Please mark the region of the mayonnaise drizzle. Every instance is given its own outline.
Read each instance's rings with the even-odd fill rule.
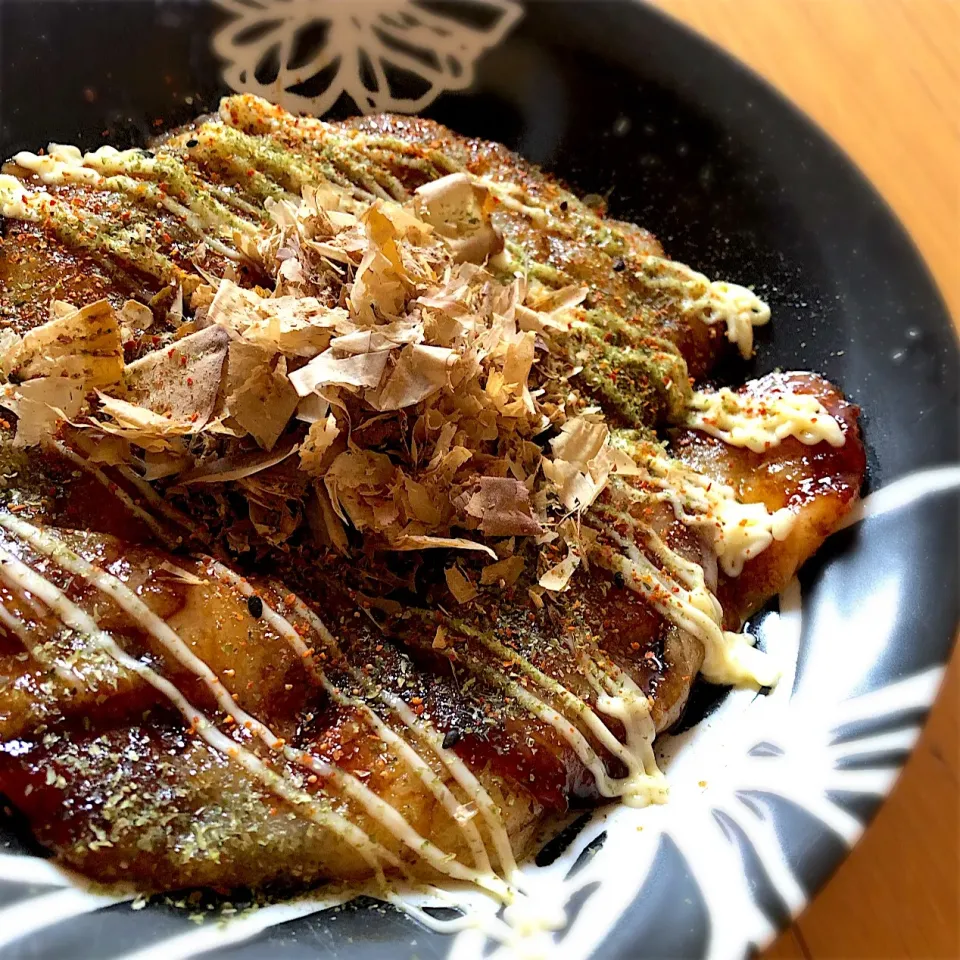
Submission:
[[[77,674],[57,661],[47,656],[41,644],[36,643],[32,630],[0,604],[0,623],[14,634],[20,640],[31,657],[41,666],[53,670],[60,679],[75,689],[80,686],[81,680]],[[20,583],[8,570],[9,563],[16,559],[4,549],[0,547],[0,578],[8,588],[18,593],[21,600],[27,598]]]
[[[6,218],[34,222],[40,221],[43,216],[37,194],[26,190],[20,180],[7,174],[0,174],[0,215]],[[41,196],[49,200],[49,196],[44,192]]]
[[[611,523],[595,523],[619,549],[615,550],[607,543],[598,543],[593,550],[596,560],[612,572],[621,574],[627,586],[643,596],[646,601],[674,625],[700,640],[704,649],[704,660],[701,672],[708,681],[720,684],[749,684],[768,686],[776,682],[780,672],[774,662],[754,646],[754,637],[722,630],[722,611],[716,598],[705,585],[702,567],[676,554],[650,529],[629,515],[604,504],[594,504],[595,513],[610,516]],[[623,536],[613,527],[614,523],[621,523],[640,533],[664,565],[663,569],[654,564],[638,547],[632,539]]]
[[[122,151],[106,144],[96,150],[85,154],[82,159],[83,165],[110,176],[121,174],[137,173],[147,178],[160,179],[165,174],[155,156],[151,157],[144,151],[134,148]],[[257,220],[263,212],[239,199],[233,193],[205,180],[202,189],[227,206],[235,207]],[[212,226],[222,222],[238,227],[247,233],[253,228],[245,221],[235,219],[226,209],[213,206],[214,211],[220,211],[220,217],[210,215],[202,202],[193,201],[191,208],[197,215],[206,218]],[[168,153],[164,156],[165,162],[180,162]]]
[[[224,734],[171,683],[151,668],[125,653],[111,636],[100,628],[93,618],[70,600],[60,589],[8,553],[2,568],[5,576],[39,598],[69,627],[89,637],[91,641],[119,664],[137,675],[169,699],[193,730],[217,752],[240,765],[276,795],[289,802],[297,813],[330,830],[354,847],[383,882],[382,863],[400,867],[399,862],[393,854],[344,817],[321,807],[313,796],[301,790],[287,778],[272,770],[252,753]],[[45,546],[43,534],[34,538],[35,528],[0,512],[0,525],[34,545],[36,540]],[[41,551],[59,563],[66,548],[56,540],[53,552]]]
[[[652,745],[656,733],[647,698],[625,673],[617,679],[616,693],[607,693],[596,702],[599,710],[624,722],[628,735],[626,744],[620,742],[587,703],[560,683],[545,674],[514,650],[462,623],[456,623],[457,628],[478,641],[502,661],[511,661],[540,687],[555,697],[597,740],[602,746],[626,766],[628,773],[625,778],[611,778],[602,760],[589,743],[567,718],[505,676],[498,682],[533,712],[549,723],[568,742],[596,779],[599,792],[606,798],[620,797],[627,805],[641,807],[653,802],[664,802],[666,798],[666,780],[655,764]]]
[[[359,803],[370,815],[396,838],[439,872],[452,878],[472,883],[508,902],[512,897],[511,888],[498,877],[469,868],[452,859],[429,840],[420,835],[399,812],[356,778],[335,766],[289,746],[260,721],[242,709],[232,698],[216,675],[203,660],[196,656],[166,622],[156,614],[117,578],[94,566],[54,537],[13,516],[0,513],[0,525],[23,539],[37,551],[52,559],[66,570],[85,579],[110,597],[185,667],[204,682],[222,710],[259,738],[269,748],[280,753],[289,761],[335,783],[347,797]]]
[[[663,257],[648,255],[640,258],[647,284],[676,294],[681,298],[680,307],[683,312],[699,316],[702,321],[709,324],[725,322],[727,340],[736,345],[744,358],[749,358],[753,352],[753,328],[770,322],[771,312],[769,306],[746,287],[725,281],[713,281],[686,265]]]
[[[73,146],[49,143],[47,153],[40,155],[27,151],[21,151],[13,157],[13,163],[35,174],[45,185],[61,185],[67,182],[85,183],[91,185],[99,185],[102,179],[97,171],[84,165],[81,151]]]
[[[55,451],[89,473],[121,502],[134,516],[143,521],[160,540],[169,546],[182,546],[183,536],[175,536],[157,520],[155,516],[141,507],[114,481],[87,457],[61,441],[51,438],[47,442]],[[113,467],[153,507],[168,520],[187,531],[199,543],[211,548],[210,538],[200,524],[171,504],[155,490],[152,486],[125,464],[118,464]]]
[[[277,796],[291,803],[295,812],[331,830],[356,849],[376,872],[382,896],[432,929],[449,934],[465,928],[477,928],[496,940],[513,947],[523,958],[545,958],[550,948],[548,932],[561,926],[566,918],[562,906],[541,896],[526,896],[518,889],[503,884],[501,900],[507,904],[502,921],[499,917],[471,911],[454,920],[439,920],[417,907],[406,895],[390,888],[381,870],[384,863],[405,872],[395,856],[347,819],[320,806],[314,797],[302,790],[288,777],[276,772],[222,731],[182,695],[176,687],[150,667],[125,653],[109,633],[101,629],[92,617],[71,601],[59,588],[5,551],[1,569],[6,579],[43,602],[67,626],[84,635],[120,665],[135,674],[169,699],[189,725],[211,748],[242,767]],[[76,555],[56,539],[11,516],[0,512],[0,525],[35,548],[47,546],[52,552],[40,551],[68,570]],[[427,885],[414,884],[412,889],[439,895],[442,901],[449,899],[445,891]],[[18,621],[13,631],[19,636],[29,636],[29,627]],[[103,589],[99,577],[93,583]]]
[[[123,261],[133,262],[138,268],[168,283],[180,282],[186,274],[170,259],[144,243],[140,231],[147,231],[144,223],[121,229],[115,229],[102,218],[87,211],[78,211],[43,189],[32,192],[24,189],[20,181],[8,175],[0,174],[0,215],[7,218],[37,223],[50,223],[55,231],[66,234],[70,240],[81,248],[102,251]],[[137,252],[133,254],[131,246],[138,243]]]
[[[382,740],[405,762],[458,825],[471,851],[477,870],[490,873],[491,866],[481,837],[474,824],[464,817],[464,807],[411,745],[393,731],[361,699],[345,694],[329,681],[312,652],[291,623],[262,599],[264,618],[298,655],[327,694],[337,703],[357,710]],[[245,597],[257,596],[256,592],[248,582],[217,561],[208,563],[208,570],[218,579],[234,588]]]
[[[46,438],[45,443],[59,454],[89,474],[111,493],[139,520],[168,547],[175,548],[182,543],[182,537],[174,537],[152,514],[141,507],[114,481],[109,478],[100,468],[65,444],[54,438]]]
[[[748,392],[737,392],[724,387],[712,392],[695,391],[686,425],[703,431],[733,446],[745,447],[759,454],[779,445],[786,437],[794,437],[809,446],[825,442],[836,448],[844,446],[845,436],[838,421],[830,415],[815,396],[806,393],[788,392],[756,396]]]
[[[656,797],[661,775],[653,759],[653,723],[648,700],[625,673],[605,674],[585,650],[573,649],[596,696],[596,709],[512,651],[484,634],[477,637],[492,652],[507,657],[574,721],[500,672],[474,659],[472,669],[487,675],[560,733],[595,775],[601,794],[645,803]],[[674,552],[650,529],[632,517],[616,514],[615,523],[627,523],[642,538],[621,536],[612,526],[600,524],[619,552],[602,543],[596,552],[606,567],[624,573],[628,583],[674,624],[700,639],[705,649],[704,676],[717,682],[769,682],[770,670],[748,637],[723,631],[720,604],[705,584],[703,568]],[[665,469],[652,465],[643,495],[670,504],[679,522],[712,530],[718,562],[728,575],[738,575],[746,561],[789,533],[796,518],[788,509],[769,513],[762,504],[739,504],[732,489],[664,457]],[[762,451],[791,435],[805,443],[843,444],[843,432],[815,398],[762,400],[762,416],[747,415],[720,392],[696,395],[687,425],[748,449]],[[139,151],[119,151],[106,147],[84,156],[77,148],[51,144],[48,156],[21,153],[14,160],[50,185],[75,182],[158,201],[201,235],[210,210],[184,204],[129,173],[148,178],[164,176],[155,159]],[[747,357],[752,352],[753,328],[768,322],[770,309],[747,288],[705,277],[688,267],[660,257],[640,257],[649,285],[680,292],[682,309],[709,323],[726,322],[726,336]],[[419,741],[426,743],[484,815],[505,876],[510,877],[516,865],[498,808],[464,763],[451,751],[442,749],[442,735],[428,723],[417,719],[405,702],[346,664],[371,701],[375,695]],[[381,739],[403,759],[462,828],[478,871],[487,873],[491,866],[483,839],[470,821],[457,819],[458,799],[418,751],[359,699],[333,687],[311,655],[303,660],[331,697],[360,711]],[[321,770],[406,845],[426,843],[395,810],[397,821],[362,792],[367,788],[331,764],[302,759],[261,724],[255,728],[265,743],[292,763]],[[0,176],[0,213],[13,218],[41,220],[57,207],[57,200],[42,190],[31,195],[16,178]],[[546,226],[548,210],[525,203],[528,197],[517,185],[473,178],[496,195],[504,207]],[[98,467],[80,462],[133,513],[163,537],[162,527]],[[309,649],[288,619],[265,604],[264,617],[301,657]],[[622,779],[612,778],[584,732],[624,763],[630,773]],[[292,606],[334,650],[337,643],[317,615],[296,597]],[[215,563],[216,576],[249,597],[254,589],[226,568]],[[145,498],[160,510],[166,502],[128,468],[123,468]],[[332,128],[318,121],[297,121],[326,140],[337,139]],[[620,742],[597,713],[623,721],[627,744]],[[25,626],[0,606],[0,622],[16,632]],[[81,574],[123,606],[108,581]],[[382,196],[386,178],[375,173],[376,183],[364,182],[366,189]],[[59,554],[69,549],[54,537],[48,539],[58,545],[50,556],[69,569]],[[237,253],[208,237],[211,248],[237,259]],[[252,720],[225,694],[230,714]],[[85,215],[83,227],[96,227],[100,218]],[[1,514],[0,527],[21,520]],[[375,855],[377,870],[392,854]],[[221,684],[208,667],[211,679],[198,673],[206,683]],[[674,483],[678,471],[684,474],[682,485]],[[235,741],[219,734],[235,750]],[[203,185],[218,197],[215,186]]]
[[[530,220],[541,228],[545,228],[549,225],[558,232],[565,233],[572,235],[572,230],[559,222],[551,225],[549,212],[542,207],[531,205],[517,198],[517,194],[523,196],[523,190],[518,185],[502,181],[497,181],[477,175],[471,175],[471,180],[491,193],[503,207],[521,215]]]
[[[135,487],[145,500],[153,506],[169,520],[175,523],[187,531],[199,543],[209,548],[211,547],[210,537],[200,524],[172,505],[147,482],[128,466],[124,464],[119,464],[115,468],[122,477]]]
[[[461,787],[475,802],[489,830],[504,876],[510,879],[517,874],[517,866],[509,838],[498,808],[487,791],[464,762],[451,750],[443,747],[443,736],[430,724],[418,719],[402,698],[378,686],[375,691],[377,697],[394,712],[405,726],[415,735],[427,743]],[[293,604],[298,614],[308,621],[334,655],[343,656],[334,637],[319,617],[295,594]],[[374,686],[363,673],[348,665],[352,676],[368,690]]]
[[[101,190],[126,194],[138,202],[146,201],[163,207],[181,219],[192,232],[203,239],[211,249],[233,260],[243,260],[242,255],[210,234],[209,230],[237,229],[253,235],[256,230],[249,223],[231,214],[211,197],[202,202],[198,193],[188,195],[186,206],[151,182],[127,175],[137,172],[149,178],[157,173],[157,160],[146,156],[138,150],[117,151],[107,146],[85,156],[77,147],[51,143],[43,156],[23,150],[14,156],[13,163],[35,174],[46,186],[59,186],[71,183],[78,183]],[[99,170],[106,170],[111,175],[103,176]]]
[[[653,452],[636,450],[630,452],[638,468],[637,477],[642,481],[642,490],[616,479],[612,482],[618,494],[638,502],[651,501],[669,504],[677,520],[687,526],[709,532],[719,565],[728,576],[739,576],[745,563],[765,550],[772,542],[785,540],[792,530],[796,521],[796,514],[786,506],[771,513],[762,502],[746,503],[739,500],[733,488],[719,480],[709,477],[682,461]]]

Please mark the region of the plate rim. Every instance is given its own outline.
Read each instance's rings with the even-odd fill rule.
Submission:
[[[767,109],[788,117],[811,141],[810,150],[827,156],[831,165],[840,165],[857,183],[857,191],[878,208],[879,214],[895,231],[898,241],[909,251],[910,267],[921,279],[925,293],[937,307],[936,326],[942,321],[952,336],[952,352],[956,361],[960,344],[960,332],[936,278],[913,237],[896,211],[853,158],[832,136],[773,83],[709,36],[683,22],[669,11],[641,0],[621,0],[622,4],[642,8],[643,15],[659,22],[657,29],[672,33],[693,49],[706,50],[713,61],[709,69],[735,74],[768,102]],[[824,886],[846,859],[894,788],[915,748],[915,744],[897,766],[897,775],[874,809],[864,820],[854,843],[842,856],[833,862],[829,872],[804,899],[802,905],[790,918],[795,919],[817,897]],[[956,650],[958,636],[956,626],[952,635],[941,644],[939,663],[946,667]],[[923,710],[922,733],[935,700],[931,701]],[[780,928],[760,945],[766,947],[786,926]],[[744,948],[758,941],[745,935]],[[615,955],[625,958],[632,955],[622,951]],[[937,697],[942,689],[942,676]]]

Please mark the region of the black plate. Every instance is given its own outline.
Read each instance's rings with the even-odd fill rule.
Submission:
[[[557,939],[569,957],[740,956],[771,937],[826,879],[889,788],[930,706],[958,619],[958,349],[949,317],[915,249],[888,208],[840,151],[776,92],[727,56],[655,11],[634,3],[515,3],[504,1],[398,3],[388,31],[404,31],[404,15],[430,16],[478,42],[475,77],[467,90],[449,89],[470,81],[471,54],[458,54],[460,67],[426,55],[421,66],[394,43],[386,59],[408,57],[406,70],[390,68],[398,95],[433,100],[423,112],[460,131],[502,141],[587,192],[609,195],[611,213],[653,229],[673,256],[711,274],[754,285],[773,307],[774,323],[760,334],[758,357],[743,374],[804,367],[825,373],[861,406],[869,453],[869,487],[875,491],[922,472],[872,501],[888,512],[838,536],[803,574],[804,612],[797,677],[779,715],[748,742],[730,734],[730,782],[691,812],[650,830],[653,846],[627,862],[594,818],[563,853],[584,885],[567,903],[571,924]],[[250,72],[269,84],[276,71],[266,23],[308,9],[292,0],[96,0],[0,0],[0,153],[37,148],[51,139],[85,146],[141,144],[159,130],[214,107],[233,71],[214,54],[211,40],[247,16],[246,51],[259,50]],[[373,958],[446,956],[451,942],[401,915],[366,903],[275,925],[229,947],[174,907],[71,907],[71,893],[7,857],[0,882],[0,959],[127,956],[152,946],[158,956]],[[299,92],[324,95],[337,116],[357,112],[339,85],[358,91],[357,80],[332,68]],[[299,55],[308,61],[312,45],[339,42],[324,18],[347,7],[316,0]],[[738,724],[721,711],[687,737],[686,751]],[[440,65],[446,79],[434,90],[422,77]],[[362,20],[373,13],[362,1],[348,9]],[[788,622],[772,616],[760,631]],[[919,493],[900,504],[897,493]]]

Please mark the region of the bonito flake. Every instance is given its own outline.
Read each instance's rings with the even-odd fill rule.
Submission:
[[[128,442],[135,467],[183,490],[230,486],[248,499],[252,527],[271,542],[283,542],[304,517],[318,542],[347,553],[353,529],[378,548],[406,552],[441,548],[490,556],[479,586],[513,584],[529,569],[543,590],[563,590],[585,552],[575,527],[562,522],[587,510],[617,470],[629,471],[629,455],[610,448],[608,427],[570,385],[576,371],[564,342],[587,291],[580,284],[553,289],[525,276],[496,273],[503,240],[489,217],[507,189],[466,174],[454,174],[422,186],[405,206],[385,199],[363,204],[333,183],[309,186],[300,199],[268,202],[273,225],[261,238],[246,238],[242,250],[276,280],[273,290],[242,287],[235,271],[220,279],[204,274],[189,303],[195,315],[177,328],[175,339],[118,371],[100,387],[101,404],[85,427]],[[455,567],[446,579],[455,597],[463,603],[478,587]],[[80,313],[62,304],[52,322],[71,328]],[[130,327],[148,325],[145,311],[131,304],[124,317]],[[534,553],[520,549],[515,538],[532,538]],[[93,316],[111,320],[106,308],[95,304]],[[550,547],[552,564],[536,553]]]
[[[73,380],[60,377],[44,377],[26,381],[17,385],[7,384],[0,388],[0,406],[10,410],[18,417],[15,441],[16,446],[35,446],[56,433],[59,423],[76,417],[86,405],[85,392],[82,386]]]
[[[117,383],[123,372],[123,351],[119,324],[115,313],[108,301],[102,300],[78,310],[60,301],[54,303],[53,319],[30,331],[16,342],[7,345],[0,366],[0,371],[9,378],[24,380],[46,377],[64,377],[80,382],[87,391]]]

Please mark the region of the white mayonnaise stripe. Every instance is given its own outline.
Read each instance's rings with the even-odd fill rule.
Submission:
[[[168,283],[180,281],[184,273],[174,262],[150,246],[143,246],[131,227],[117,231],[101,217],[87,210],[79,211],[44,190],[29,192],[24,190],[17,178],[0,173],[0,216],[31,222],[52,224],[55,232],[68,226],[72,242],[77,243],[83,248],[105,252],[124,262],[132,263],[140,269]],[[137,247],[134,255],[131,242]]]
[[[182,960],[206,949],[221,945],[217,935],[225,937],[223,944],[239,942],[250,935],[245,933],[247,921],[256,921],[256,932],[289,919],[285,909],[295,908],[298,914],[322,910],[328,903],[314,905],[298,903],[267,908],[247,917],[231,921],[223,931],[205,927],[183,937],[167,942],[171,948],[169,954],[158,945],[123,960]],[[851,525],[867,517],[880,516],[911,505],[929,496],[960,487],[960,466],[949,466],[915,473],[897,481],[866,498],[862,509],[848,516],[845,525]],[[875,716],[888,706],[899,710],[905,702],[909,705],[925,705],[933,698],[942,672],[941,667],[921,676],[923,684],[918,687],[914,678],[910,678],[912,695],[902,696],[899,684],[846,702],[843,706],[849,708],[849,715],[839,719],[860,719],[864,716]],[[781,622],[789,621],[790,646],[794,657],[800,631],[800,586],[794,579],[781,596],[780,607]],[[853,774],[859,779],[842,782],[845,788],[868,793],[882,794],[888,790],[896,771],[892,768],[876,776],[877,771],[842,771],[845,776]],[[762,845],[760,849],[764,863],[773,863],[776,870],[777,887],[787,893],[788,899],[794,900],[795,884],[785,884],[785,875],[779,867],[783,857],[775,836],[754,832],[753,841]],[[624,898],[624,905],[629,904],[647,876],[650,864],[632,860],[630,894]],[[739,804],[723,804],[723,809],[738,823],[754,815]],[[723,898],[717,903],[725,908],[730,902],[730,888],[720,888]],[[459,942],[454,950],[457,956],[473,956],[475,952],[468,949],[457,950],[464,945]],[[701,855],[699,865],[703,869],[698,875],[702,879],[707,867],[714,868],[716,863],[705,863]],[[654,840],[661,830],[648,828],[644,835]],[[593,915],[584,921],[585,912],[580,918],[581,922],[596,924]],[[651,855],[658,848],[655,841],[648,846]],[[562,887],[564,898],[570,894],[567,884]],[[724,915],[719,908],[714,911],[714,918]],[[699,838],[704,832],[698,826],[695,832]],[[632,835],[635,828],[629,823],[626,827]],[[598,942],[591,937],[589,942],[593,948]],[[405,908],[405,902],[398,899],[398,906]],[[191,942],[197,944],[196,950],[190,948]],[[689,862],[696,863],[698,858],[691,857]],[[791,681],[786,672],[783,680]],[[694,844],[691,851],[701,849]],[[880,698],[885,701],[878,707]],[[482,947],[475,951],[479,956]]]
[[[610,777],[603,762],[593,747],[576,725],[548,704],[497,670],[470,656],[460,658],[467,667],[501,688],[524,707],[529,713],[550,725],[571,747],[580,761],[593,775],[601,795],[609,798],[625,796],[623,786],[627,780],[615,780]]]
[[[692,575],[694,586],[689,590],[672,578],[673,570],[663,570],[652,563],[633,541],[621,535],[612,525],[598,524],[601,530],[625,552],[619,557],[635,574],[634,579],[657,607],[658,602],[666,605],[665,610],[658,607],[664,613],[673,609],[676,616],[670,617],[678,627],[697,634],[719,630],[719,624],[722,614],[715,597],[709,594],[702,579],[702,567],[698,578],[691,569],[689,563],[671,551],[661,542],[661,559],[676,560],[682,581]],[[632,518],[601,507],[600,512],[612,513],[615,519],[623,522],[636,531],[637,525]],[[598,551],[602,557],[611,549],[604,544]]]
[[[59,453],[90,473],[151,529],[159,539],[167,545],[178,546],[182,544],[182,537],[172,538],[170,532],[161,526],[154,516],[141,508],[114,481],[87,458],[61,441],[50,439],[48,443]],[[152,486],[126,465],[117,465],[114,469],[137,490],[139,494],[169,520],[190,533],[201,544],[209,546],[209,537],[199,524],[172,505],[154,490]]]
[[[771,318],[771,309],[750,290],[740,285],[724,281],[710,281],[706,276],[679,262],[648,254],[640,259],[646,282],[652,287],[667,290],[682,298],[681,309],[688,314],[696,315],[707,324],[725,321],[727,340],[737,345],[743,358],[749,358],[753,351],[753,327],[765,325]]]
[[[479,176],[470,174],[470,179],[493,195],[501,206],[527,218],[541,228],[546,228],[550,221],[549,211],[539,206],[533,206],[517,198],[514,194],[518,193],[523,194],[523,190],[516,185],[495,181]],[[574,236],[574,229],[566,224],[561,220],[555,220],[550,229],[569,236]]]
[[[641,755],[634,754],[630,744],[621,743],[588,704],[557,681],[549,677],[515,651],[473,629],[467,632],[503,661],[511,660],[544,690],[558,698],[563,706],[595,736],[602,746],[624,763],[630,775],[620,779],[605,778],[605,788],[616,792],[602,794],[606,796],[631,796],[635,802],[649,790],[659,796],[662,786],[662,777],[659,771],[648,780],[647,762],[650,757],[644,747]],[[627,713],[632,715],[636,712],[624,703],[615,703],[623,697],[608,696],[603,703],[619,718]],[[649,703],[640,690],[630,691],[631,699],[636,699],[636,707],[649,715]],[[651,722],[648,732],[651,743],[655,733]]]
[[[669,291],[682,298],[680,305],[685,313],[697,315],[705,323],[713,324],[722,321],[727,324],[727,339],[739,348],[741,356],[747,359],[753,352],[753,328],[762,326],[770,321],[770,309],[753,291],[722,279],[713,281],[684,264],[661,257],[650,255],[640,258],[646,281],[650,286]]]
[[[65,444],[53,438],[47,438],[45,443],[61,456],[73,463],[89,474],[120,501],[136,518],[143,522],[154,535],[170,548],[175,548],[182,543],[182,537],[176,538],[150,513],[142,508],[115,482],[108,477],[104,472],[88,459],[80,455]]]
[[[25,190],[20,180],[8,174],[0,174],[0,215],[8,218],[34,222],[41,220],[43,215],[36,200],[36,195]],[[43,194],[49,199],[49,195]]]
[[[575,653],[582,666],[584,674],[597,694],[597,707],[600,712],[620,719],[624,726],[627,746],[636,758],[640,767],[653,780],[651,787],[663,789],[664,800],[668,788],[666,779],[658,767],[653,747],[656,736],[650,701],[629,675],[610,659],[604,660],[611,670],[603,668],[582,648],[576,648]]]
[[[165,153],[163,165],[154,157],[147,157],[138,149],[122,150],[106,145],[83,155],[82,161],[86,166],[108,174],[139,174],[150,180],[161,180],[165,177],[164,164],[178,164],[185,178],[189,177],[186,168],[170,153]],[[209,226],[218,226],[224,222],[250,233],[254,233],[257,227],[242,219],[238,220],[225,208],[230,207],[241,210],[256,220],[260,219],[262,211],[247,203],[228,190],[206,181],[201,188],[223,204],[219,216],[212,215],[206,204],[192,199],[191,212]],[[219,209],[214,205],[209,205],[215,213]],[[64,147],[68,152],[77,148]]]
[[[781,508],[770,514],[762,503],[741,503],[732,487],[708,477],[686,464],[649,452],[644,446],[628,452],[640,470],[636,475],[642,484],[642,492],[630,482],[611,477],[611,489],[641,504],[653,501],[670,504],[677,520],[690,527],[708,532],[712,537],[717,558],[724,571],[731,576],[739,575],[745,562],[762,552],[775,540],[785,540],[796,521],[796,515],[788,508]]]
[[[610,677],[594,660],[583,646],[578,646],[575,640],[563,637],[571,654],[577,661],[581,668],[583,676],[588,682],[596,695],[600,696],[608,692],[613,692],[609,685]]]
[[[245,221],[234,216],[209,197],[205,203],[190,195],[185,205],[151,182],[164,176],[157,168],[157,160],[146,157],[137,149],[107,154],[100,150],[82,155],[78,148],[50,143],[49,152],[42,156],[24,151],[13,157],[16,164],[36,174],[45,185],[54,186],[70,183],[82,183],[100,190],[125,194],[137,202],[145,202],[163,207],[182,220],[190,231],[204,240],[210,248],[230,259],[241,260],[242,256],[209,234],[206,229],[237,229],[252,235],[256,229]],[[145,180],[135,179],[130,173],[145,175]],[[104,176],[99,170],[104,170],[108,175]],[[212,214],[218,208],[219,215]]]
[[[710,610],[710,615],[718,625],[722,623],[723,615],[722,607],[718,599],[706,586],[703,567],[681,556],[671,549],[650,527],[643,525],[638,530],[653,553],[688,590],[700,609],[707,605]],[[667,586],[673,587],[667,578]],[[635,558],[632,551],[631,559]]]
[[[608,678],[609,694],[598,697],[597,706],[601,712],[620,720],[624,726],[627,746],[636,758],[639,766],[638,773],[645,777],[652,802],[665,802],[668,786],[666,777],[659,769],[653,747],[656,736],[656,729],[649,700],[640,688],[626,672],[622,672],[616,680]]]
[[[402,698],[374,684],[360,671],[347,664],[353,677],[392,710],[406,727],[416,736],[427,743],[461,787],[475,802],[491,834],[503,874],[508,880],[516,874],[517,866],[510,841],[497,806],[486,790],[469,768],[454,751],[443,747],[443,736],[430,724],[418,719]],[[294,608],[300,617],[308,621],[332,654],[346,661],[335,638],[320,618],[298,597],[294,596]]]
[[[176,687],[149,667],[125,653],[108,633],[100,629],[92,617],[75,604],[56,586],[15,558],[10,558],[4,565],[5,572],[16,579],[22,588],[29,590],[46,604],[68,626],[86,635],[119,664],[139,676],[171,701],[187,722],[212,748],[238,763],[273,792],[290,803],[296,812],[331,830],[352,845],[379,875],[381,860],[398,867],[396,858],[349,821],[332,812],[322,810],[314,797],[290,783],[286,778],[267,767],[261,760],[224,734],[200,711],[187,701]],[[0,512],[0,525],[7,517]]]
[[[698,638],[704,646],[705,659],[701,672],[711,682],[722,683],[772,685],[780,674],[775,664],[752,644],[750,636],[722,630],[716,599],[703,584],[691,591],[677,582],[674,571],[681,569],[689,573],[691,565],[660,542],[659,553],[667,562],[668,570],[662,570],[655,565],[637,548],[636,544],[619,534],[611,525],[598,522],[597,526],[624,552],[619,554],[606,543],[593,550],[597,561],[612,572],[622,574],[627,586],[640,594],[659,612],[677,627]],[[594,505],[597,512],[604,513],[635,528],[637,524],[633,518],[603,505]]]
[[[125,465],[118,465],[115,470],[134,486],[144,499],[170,520],[189,532],[197,542],[210,547],[210,538],[202,526],[186,514],[170,504],[166,499],[156,492],[152,486],[129,467]]]
[[[248,730],[255,733],[273,750],[278,750],[285,744],[259,721],[241,709],[226,690],[220,680],[207,664],[193,653],[172,628],[117,578],[89,562],[69,548],[58,538],[8,514],[0,513],[0,525],[26,541],[37,552],[49,557],[66,570],[85,579],[111,598],[185,667],[206,684],[224,713],[233,717]],[[329,769],[324,765],[323,775],[328,775]]]
[[[331,699],[340,704],[357,710],[378,735],[413,771],[459,827],[469,845],[478,871],[491,872],[491,866],[481,837],[475,826],[463,817],[463,806],[450,791],[434,771],[414,749],[383,722],[361,699],[345,694],[329,681],[309,647],[288,620],[264,602],[262,616],[288,643]],[[248,582],[220,563],[213,561],[207,566],[219,580],[235,588],[245,597],[257,596],[256,592]]]
[[[417,720],[416,716],[402,698],[385,690],[379,690],[378,696],[418,738],[424,740],[462,788],[477,806],[490,833],[503,875],[511,882],[519,882],[517,865],[510,840],[498,808],[487,791],[460,757],[453,750],[443,748],[443,736],[431,725]]]
[[[39,649],[42,645],[35,642],[34,631],[0,604],[0,623],[19,639],[33,659],[42,667],[53,670],[62,681],[77,689],[82,681],[77,675],[57,662],[53,662]],[[0,579],[14,592],[20,593],[20,585],[16,579],[8,574],[7,565],[16,558],[0,547]]]
[[[809,446],[825,442],[838,449],[845,444],[845,436],[839,423],[813,395],[799,392],[768,395],[757,397],[749,393],[739,393],[724,387],[712,392],[695,391],[685,426],[705,432],[733,446],[745,447],[756,453],[762,453],[778,445],[788,437],[794,437]]]
[[[185,667],[206,684],[222,710],[259,738],[271,749],[279,752],[290,762],[308,769],[319,777],[330,778],[350,797],[358,802],[384,827],[419,856],[440,872],[453,878],[473,883],[505,900],[511,899],[511,889],[495,876],[481,874],[454,861],[412,827],[402,815],[354,777],[323,761],[290,747],[261,722],[240,708],[208,665],[194,654],[165,621],[157,615],[118,579],[89,563],[56,538],[11,515],[0,513],[0,524],[26,541],[39,552],[49,557],[65,569],[83,578],[111,597]]]
[[[689,593],[677,584],[675,593],[659,582],[658,570],[645,556],[640,560],[633,560],[617,553],[606,545],[594,551],[599,564],[615,573],[622,574],[627,586],[643,596],[659,612],[676,626],[699,639],[704,646],[705,656],[701,672],[711,682],[720,683],[772,685],[776,679],[773,666],[767,663],[762,653],[754,648],[746,636],[724,631],[701,609],[695,605]]]

